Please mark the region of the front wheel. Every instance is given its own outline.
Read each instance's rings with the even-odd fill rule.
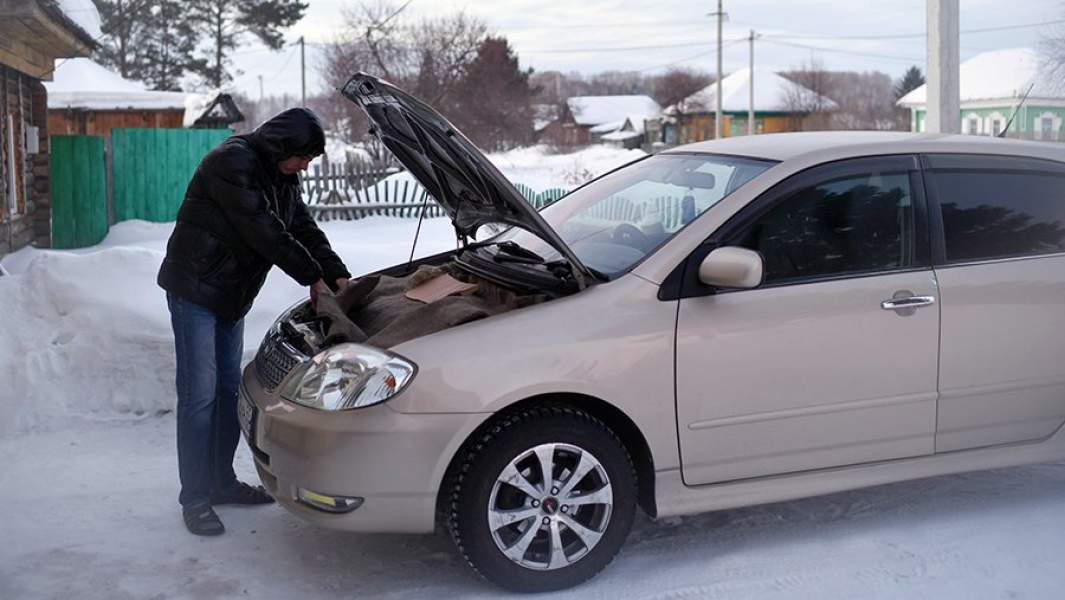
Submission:
[[[452,483],[448,524],[454,542],[472,567],[487,579],[504,588],[520,592],[541,592],[569,588],[590,578],[604,568],[618,552],[630,529],[636,506],[636,478],[632,460],[619,438],[602,422],[579,409],[551,406],[526,409],[500,417],[481,437],[469,445]]]

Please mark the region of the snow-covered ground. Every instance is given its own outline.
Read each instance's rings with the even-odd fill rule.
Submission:
[[[0,598],[175,598],[498,597],[501,592],[471,575],[444,536],[355,535],[323,530],[304,524],[277,507],[219,508],[229,532],[216,540],[186,534],[178,510],[173,404],[173,349],[164,294],[153,282],[172,224],[129,222],[117,225],[101,245],[78,251],[21,250],[1,263],[13,275],[0,278],[0,508]],[[1053,464],[917,481],[818,498],[653,522],[641,516],[620,557],[593,582],[556,597],[625,599],[630,598],[1061,598],[1065,580],[1060,561],[1065,552],[1065,464]],[[323,223],[323,228],[353,272],[362,273],[407,260],[415,220],[373,218],[360,221]],[[245,347],[248,359],[268,325],[282,309],[303,297],[305,290],[275,271],[247,320]],[[453,248],[453,232],[446,218],[425,221],[416,256]],[[238,474],[255,482],[250,456],[242,443],[238,456]]]

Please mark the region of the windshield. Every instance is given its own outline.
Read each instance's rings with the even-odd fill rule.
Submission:
[[[773,164],[769,161],[712,155],[661,154],[645,159],[603,177],[573,192],[540,212],[545,221],[555,230],[583,264],[605,275],[612,276],[628,271],[648,254],[705,211]],[[533,234],[518,228],[513,228],[496,237],[497,241],[511,241],[542,256],[549,261],[560,258],[559,253]]]

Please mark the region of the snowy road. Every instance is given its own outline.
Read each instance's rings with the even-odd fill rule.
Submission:
[[[300,522],[276,506],[249,508],[220,507],[228,533],[217,539],[196,538],[184,532],[178,508],[172,414],[132,423],[84,425],[72,430],[9,436],[0,439],[0,484],[4,504],[0,519],[0,598],[156,599],[393,597],[398,598],[497,598],[501,593],[466,570],[445,536],[359,535],[322,530]],[[560,597],[625,599],[632,598],[819,598],[1061,598],[1065,584],[1065,464],[1052,464],[924,480],[811,499],[656,522],[640,517],[623,552],[597,579]],[[237,463],[240,476],[254,480],[250,457],[242,443]]]

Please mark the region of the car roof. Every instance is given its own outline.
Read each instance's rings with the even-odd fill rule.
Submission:
[[[796,159],[815,159],[836,160],[845,156],[865,156],[885,154],[920,153],[964,153],[1013,155],[1065,161],[1065,145],[1055,143],[1024,141],[986,136],[878,131],[821,131],[817,132],[800,132],[741,136],[694,143],[676,147],[662,153],[710,153],[785,161]]]

